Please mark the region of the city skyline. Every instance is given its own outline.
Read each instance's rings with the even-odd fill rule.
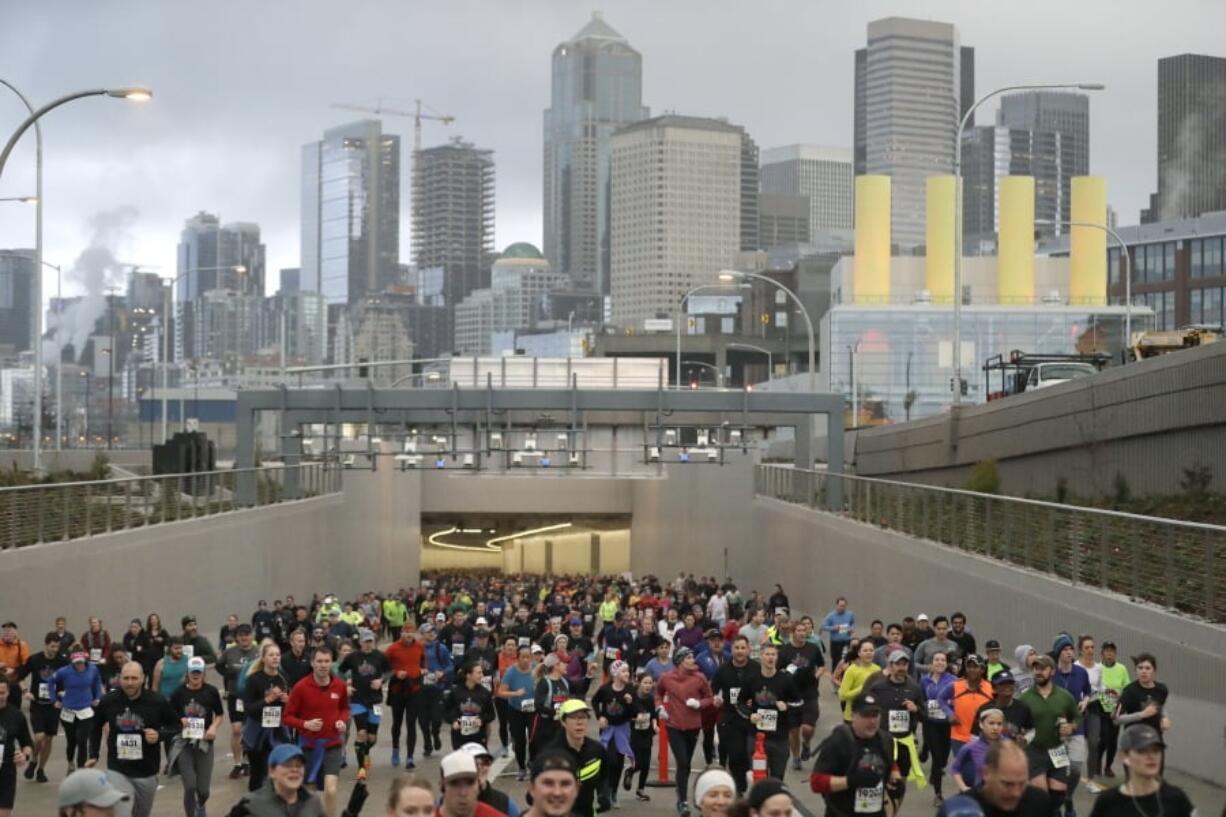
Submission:
[[[33,8],[15,9],[1,41],[10,60],[3,74],[37,103],[76,88],[100,84],[146,83],[155,89],[154,105],[122,112],[100,101],[58,111],[45,121],[47,260],[69,265],[89,242],[91,216],[126,205],[137,211],[122,259],[173,270],[175,245],[183,220],[203,208],[259,224],[268,248],[268,269],[299,266],[298,149],[325,129],[359,118],[331,108],[333,102],[409,108],[415,95],[457,119],[451,127],[425,122],[423,145],[438,145],[457,134],[493,150],[499,158],[496,248],[518,241],[542,242],[540,111],[549,104],[550,52],[598,11],[643,54],[643,98],[655,111],[726,117],[748,128],[763,149],[799,142],[851,146],[853,59],[869,21],[892,15],[926,16],[956,25],[963,41],[976,48],[976,87],[979,92],[1021,81],[1101,81],[1109,88],[1091,99],[1093,173],[1108,177],[1111,206],[1130,224],[1156,185],[1157,59],[1183,52],[1215,54],[1211,20],[1226,13],[1206,3],[1183,3],[1207,24],[1176,28],[1157,24],[1172,11],[1137,10],[1126,31],[1098,9],[1058,6],[1063,26],[1036,26],[1044,5],[986,11],[969,2],[921,8],[912,3],[879,2],[860,9],[817,8],[797,1],[746,14],[734,3],[715,4],[716,13],[695,14],[694,2],[661,8],[647,2],[558,4],[541,2],[510,11],[474,2],[443,9],[410,9],[388,3],[350,27],[371,40],[361,54],[335,45],[319,4],[288,20],[272,6],[243,6],[249,25],[223,29],[231,48],[205,53],[197,43],[220,37],[223,12],[186,39],[175,33],[180,13],[165,7],[109,15],[82,3],[68,29]],[[33,215],[15,208],[0,218],[0,247],[31,245]],[[3,187],[16,196],[32,186],[32,146],[23,141],[8,165]],[[479,62],[448,45],[474,26],[492,35]],[[384,129],[408,142],[412,120],[384,115]],[[400,258],[409,258],[409,207],[401,204]],[[403,31],[435,31],[404,50]],[[777,82],[778,76],[815,77],[807,86]],[[1015,36],[1020,27],[1043,37],[1047,46]],[[20,117],[15,98],[4,112],[16,123]],[[270,40],[301,45],[291,50],[270,48]],[[402,188],[412,164],[404,146]],[[981,118],[991,122],[996,106],[987,105]],[[729,54],[753,53],[753,60],[729,59]],[[708,47],[735,41],[735,50]],[[677,45],[680,30],[693,45]],[[1103,36],[1085,39],[1087,27]],[[1136,47],[1121,49],[1125,36]]]

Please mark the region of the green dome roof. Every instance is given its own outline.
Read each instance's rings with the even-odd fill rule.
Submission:
[[[519,242],[509,245],[502,254],[502,258],[521,258],[540,259],[544,257],[539,249],[530,243],[524,242]]]

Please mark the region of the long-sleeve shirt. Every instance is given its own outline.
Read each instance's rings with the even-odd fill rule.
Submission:
[[[73,665],[62,667],[53,674],[48,682],[48,690],[50,698],[54,703],[58,694],[63,693],[61,702],[64,709],[79,710],[92,707],[94,703],[102,698],[103,690],[101,675],[97,667],[91,664],[86,664],[83,670],[77,671]]]
[[[951,672],[946,672],[934,679],[930,673],[923,675],[920,679],[920,685],[925,695],[927,714],[930,721],[951,720],[954,713],[950,702],[952,698],[952,692],[942,701],[941,694],[947,689],[951,689],[958,679]]]
[[[845,668],[838,690],[838,697],[844,706],[844,719],[849,721],[852,715],[851,708],[852,703],[856,697],[865,687],[871,677],[881,672],[880,668],[874,664],[863,666],[854,661]]]
[[[350,715],[346,683],[335,676],[331,677],[328,684],[321,686],[312,674],[299,681],[292,690],[281,720],[285,725],[297,730],[304,737],[324,740],[327,747],[341,745],[341,737],[336,726],[337,721],[348,722]],[[305,722],[319,718],[322,722],[322,729],[316,732],[305,729]]]
[[[708,681],[700,671],[688,672],[679,667],[661,677],[656,688],[656,700],[658,706],[663,706],[668,715],[669,727],[683,730],[694,730],[702,727],[701,709],[711,707],[713,703],[713,695]],[[685,704],[688,699],[697,699],[700,704],[699,709],[692,709]]]
[[[932,659],[937,653],[944,653],[952,666],[953,662],[962,656],[962,652],[957,643],[948,638],[943,641],[933,637],[921,642],[914,651],[914,670],[922,674],[930,672]]]
[[[831,641],[836,643],[849,641],[853,634],[855,623],[855,614],[849,610],[841,612],[833,610],[824,617],[820,626],[820,632],[828,634]]]
[[[423,672],[424,652],[421,641],[415,639],[409,644],[399,640],[388,646],[385,651],[392,673],[389,683],[389,695],[400,696],[411,694],[419,687]],[[407,673],[403,679],[397,675],[401,672]]]

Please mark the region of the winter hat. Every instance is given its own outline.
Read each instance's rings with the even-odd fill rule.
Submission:
[[[694,803],[700,807],[704,797],[712,788],[725,787],[735,796],[736,789],[733,777],[727,772],[721,769],[713,768],[702,773],[697,780],[694,791]]]

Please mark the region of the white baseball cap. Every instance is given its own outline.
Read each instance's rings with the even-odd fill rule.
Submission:
[[[477,768],[474,755],[463,749],[452,752],[442,758],[440,766],[442,780],[447,781],[459,778],[477,776]]]

